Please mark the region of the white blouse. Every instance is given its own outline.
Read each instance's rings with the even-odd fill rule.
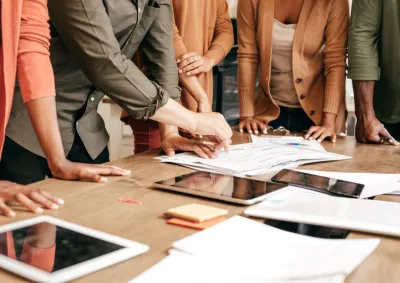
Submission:
[[[297,24],[290,24],[286,25],[275,19],[274,20],[273,25],[272,48],[272,60],[271,73],[270,88],[272,96],[278,105],[286,107],[297,108],[301,108],[301,106],[295,90],[292,67],[292,50],[294,37]]]

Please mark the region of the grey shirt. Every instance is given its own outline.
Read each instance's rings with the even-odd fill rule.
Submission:
[[[95,159],[108,144],[108,136],[104,122],[97,112],[97,108],[104,95],[108,96],[134,117],[138,119],[147,119],[153,115],[157,109],[165,105],[169,98],[180,99],[177,68],[174,56],[173,43],[172,12],[169,0],[123,0],[48,0],[51,23],[51,59],[55,75],[57,95],[56,99],[59,124],[66,155],[70,150],[77,131],[91,157]],[[7,136],[28,150],[40,156],[44,156],[32,126],[18,87],[17,87],[10,119],[7,129]],[[147,78],[131,60],[139,46],[146,66]]]

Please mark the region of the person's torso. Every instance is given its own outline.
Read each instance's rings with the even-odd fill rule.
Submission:
[[[105,95],[91,83],[80,68],[68,49],[68,42],[64,42],[54,26],[50,22],[51,35],[50,56],[55,76],[56,90],[56,99],[58,120],[66,154],[68,153],[74,140],[75,132],[79,134],[92,158],[101,152],[108,143],[108,134],[103,120],[97,112],[98,105]],[[103,4],[107,13],[116,37],[121,47],[125,46],[122,53],[128,58],[132,58],[152,24],[143,15],[147,11],[142,7],[146,7],[149,0],[104,0]],[[17,85],[10,121],[7,130],[7,136],[33,153],[44,156],[39,143],[35,135],[19,90]],[[96,140],[96,143],[90,142]]]
[[[374,99],[374,106],[377,116],[385,122],[392,123],[396,123],[400,122],[400,79],[399,81],[400,70],[400,0],[394,0],[386,1],[382,1],[382,21],[378,46],[379,54],[379,65],[381,72],[380,80],[376,83]]]
[[[297,96],[303,109],[315,124],[320,124],[322,120],[325,88],[324,59],[326,31],[333,0],[304,0],[294,37],[292,57],[292,63],[293,80]],[[268,110],[270,114],[276,118],[279,112],[276,102],[272,99],[270,87],[270,83],[272,68],[271,64],[272,60],[272,43],[274,12],[274,0],[253,0],[253,9],[255,14],[256,30],[256,40],[259,51],[260,73],[260,91],[255,102],[256,108],[256,116],[266,111],[264,106],[256,106],[264,103],[268,104]],[[345,113],[344,108],[340,110],[339,116],[344,117]]]

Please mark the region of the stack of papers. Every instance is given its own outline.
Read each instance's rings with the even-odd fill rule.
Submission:
[[[292,168],[296,168],[300,165],[309,163],[334,161],[350,159],[351,157],[341,155],[327,152],[315,141],[307,141],[294,138],[288,139],[253,137],[253,143],[247,144],[235,145],[231,146],[229,154],[223,151],[217,153],[217,159],[203,159],[192,153],[183,153],[170,157],[166,156],[156,157],[160,162],[164,162],[182,165],[197,170],[230,175],[241,177],[258,175],[273,172],[277,172],[283,169]]]
[[[284,231],[243,217],[236,216],[215,226],[174,243],[169,256],[135,279],[134,283],[172,282],[176,283],[197,282],[296,282],[302,283],[310,282],[344,282],[345,276],[352,272],[359,264],[375,250],[379,243],[379,239],[345,240],[330,240],[313,238]]]
[[[262,202],[249,208],[245,212],[246,215],[263,218],[330,227],[370,233],[400,237],[400,219],[396,216],[400,214],[400,203],[373,200],[336,197],[300,188],[290,186],[278,191],[273,192]]]

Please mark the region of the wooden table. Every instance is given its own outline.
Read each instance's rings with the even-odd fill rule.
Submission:
[[[194,230],[167,225],[162,216],[165,211],[172,207],[194,202],[206,204],[228,209],[231,216],[244,213],[245,207],[232,205],[151,189],[153,182],[192,172],[191,170],[178,166],[159,163],[151,158],[157,156],[160,152],[154,151],[120,160],[112,163],[127,169],[131,169],[133,173],[130,177],[119,177],[109,178],[108,184],[100,184],[62,181],[58,180],[47,180],[35,185],[65,199],[66,203],[64,207],[58,211],[51,211],[46,214],[122,237],[144,243],[150,246],[150,251],[143,255],[78,279],[74,282],[127,282],[147,269],[166,256],[168,250],[173,242],[195,233]],[[328,151],[353,156],[351,160],[310,165],[303,168],[330,171],[384,173],[400,173],[400,148],[388,146],[380,146],[356,144],[352,137],[340,137],[335,145],[328,142],[322,143]],[[348,278],[346,282],[352,283],[383,282],[400,282],[400,239],[381,237],[382,241],[377,250],[356,269]],[[0,282],[26,282],[25,280],[4,271],[0,271]],[[117,198],[124,198],[141,200],[144,205],[133,205],[119,202]],[[248,141],[248,135],[235,133],[234,142],[239,143]],[[379,196],[380,200],[400,202],[400,196]],[[35,215],[20,212],[15,220],[21,220],[33,217]],[[350,233],[349,238],[378,237],[356,233]],[[0,217],[0,225],[15,221],[4,217]]]

